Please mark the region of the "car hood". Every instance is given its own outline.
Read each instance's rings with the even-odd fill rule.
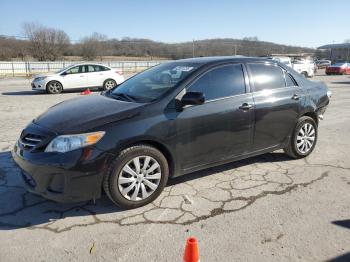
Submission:
[[[49,129],[59,134],[72,134],[82,132],[86,132],[89,130],[102,125],[113,122],[132,117],[139,113],[141,108],[145,106],[145,104],[126,102],[109,98],[103,95],[88,95],[90,96],[81,97],[65,101],[55,105],[39,116],[33,122],[38,125]]]
[[[56,73],[44,73],[36,75],[32,78],[42,77],[45,77],[52,76],[56,75]]]

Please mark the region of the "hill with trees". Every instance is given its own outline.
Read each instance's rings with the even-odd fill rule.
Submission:
[[[64,31],[43,26],[39,24],[28,23],[23,26],[24,36],[20,39],[14,37],[0,36],[0,60],[29,60],[48,61],[63,60],[67,56],[77,56],[83,59],[88,60],[100,59],[104,56],[112,56],[137,57],[151,59],[157,58],[172,59],[178,59],[196,56],[244,55],[247,56],[262,56],[269,55],[273,53],[314,53],[316,49],[284,45],[263,41],[259,41],[258,37],[246,37],[242,39],[225,38],[196,40],[179,43],[167,43],[145,39],[133,38],[125,37],[121,39],[109,39],[105,36],[98,33],[94,33],[77,41],[71,41],[68,36]]]

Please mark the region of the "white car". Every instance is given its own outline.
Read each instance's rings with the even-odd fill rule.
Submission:
[[[299,73],[306,77],[313,77],[315,73],[315,64],[313,61],[309,60],[302,59],[300,60],[294,60],[293,62],[293,66],[292,68]]]
[[[286,65],[292,68],[292,61],[290,57],[277,56],[273,56],[271,57],[267,57],[267,59],[270,59],[278,61],[285,64]]]
[[[111,89],[125,81],[122,71],[117,69],[112,68],[104,65],[98,64],[85,63],[81,64],[72,65],[61,70],[55,73],[51,73],[43,75],[39,75],[34,78],[31,84],[32,90],[45,91],[48,93],[53,94],[61,93],[64,90],[80,89],[89,88],[98,88],[102,87],[105,91]]]

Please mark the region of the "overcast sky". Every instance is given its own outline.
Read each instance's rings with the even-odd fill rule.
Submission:
[[[192,41],[192,39],[223,38],[241,38],[249,36],[256,36],[261,40],[285,44],[312,47],[317,47],[325,44],[342,42],[346,39],[350,39],[350,0],[327,1],[323,0],[310,0],[306,1],[298,0],[230,0],[201,1],[181,0],[143,0],[126,0],[122,1],[110,0],[83,1],[79,0],[42,1],[38,0],[12,0],[8,1],[0,0],[0,35],[23,35],[22,26],[24,22],[37,22],[47,26],[58,28],[64,30],[72,40],[77,40],[94,32],[98,32],[106,35],[110,38],[134,37],[139,38],[146,38],[166,42],[173,42]]]

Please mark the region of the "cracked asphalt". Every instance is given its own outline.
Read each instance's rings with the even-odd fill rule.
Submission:
[[[318,143],[314,152],[307,159],[291,160],[279,151],[213,168],[171,180],[159,198],[153,203],[141,208],[126,211],[115,207],[105,195],[95,203],[58,204],[26,192],[19,178],[19,171],[12,159],[10,152],[23,127],[36,116],[54,104],[79,95],[79,93],[66,93],[58,95],[37,94],[30,91],[29,80],[22,78],[0,79],[0,261],[181,261],[186,237],[194,235],[198,238],[201,261],[322,261],[336,259],[350,260],[350,91],[350,76],[325,76],[321,71],[315,79],[326,81],[334,94],[325,116],[325,120],[320,122]]]

